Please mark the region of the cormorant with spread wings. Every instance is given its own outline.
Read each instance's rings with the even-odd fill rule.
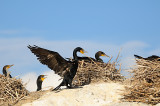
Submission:
[[[67,88],[72,88],[72,81],[74,77],[76,74],[78,66],[78,59],[77,52],[79,52],[83,54],[84,53],[85,53],[84,49],[83,49],[80,47],[75,48],[73,52],[73,57],[74,61],[68,61],[63,58],[58,52],[48,50],[34,45],[35,46],[31,46],[29,45],[28,47],[31,51],[33,53],[37,56],[37,58],[42,64],[46,65],[51,69],[57,74],[61,76],[62,78],[63,76],[63,81],[61,82],[59,86],[58,86],[54,89],[52,90],[57,90],[62,86],[67,86]]]

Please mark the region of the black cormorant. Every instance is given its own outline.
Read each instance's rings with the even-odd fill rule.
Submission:
[[[160,57],[155,55],[150,56],[146,58],[140,57],[142,56],[134,55],[136,58],[141,59],[153,61],[157,60],[155,61],[160,61]]]
[[[96,61],[103,62],[103,60],[99,57],[102,56],[110,57],[104,53],[105,52],[99,51],[95,54]]]
[[[45,77],[45,75],[39,75],[37,79],[37,91],[41,90],[42,86],[42,82],[44,81]]]
[[[9,68],[13,66],[14,65],[5,65],[3,68],[3,73],[5,76],[5,77],[9,76],[11,79],[12,77],[8,71]]]
[[[72,81],[74,77],[76,74],[78,66],[78,61],[77,52],[79,52],[83,54],[85,53],[84,49],[83,49],[80,47],[75,48],[73,52],[73,57],[74,61],[68,61],[63,58],[58,52],[52,51],[42,48],[39,47],[34,45],[35,46],[31,46],[29,45],[28,47],[31,51],[33,53],[38,57],[37,59],[43,64],[48,66],[48,67],[54,71],[55,71],[55,73],[59,75],[64,78],[63,79],[59,86],[58,86],[54,89],[52,90],[57,90],[62,86],[67,86],[67,88],[72,88]]]
[[[91,58],[93,61],[103,62],[103,60],[99,57],[102,56],[110,57],[104,53],[105,52],[99,51],[95,54],[95,59],[91,57],[78,57],[79,60],[83,60],[86,61],[91,62]]]

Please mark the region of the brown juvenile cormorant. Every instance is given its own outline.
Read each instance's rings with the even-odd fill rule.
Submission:
[[[13,77],[9,74],[11,73],[8,73],[8,69],[14,65],[5,65],[3,68],[3,75],[4,73],[5,77],[9,76],[11,78]]]
[[[146,58],[140,57],[142,56],[134,55],[136,58],[141,59],[153,61],[160,61],[160,57],[155,55],[150,56]]]
[[[55,71],[55,73],[59,75],[64,78],[63,79],[59,86],[58,86],[54,89],[52,90],[57,90],[62,86],[67,86],[67,88],[72,88],[72,81],[74,77],[76,74],[78,66],[78,61],[77,52],[79,52],[83,54],[86,51],[80,47],[75,48],[73,52],[73,57],[74,61],[68,61],[63,58],[58,52],[52,51],[42,48],[39,47],[34,45],[35,46],[31,46],[29,45],[28,47],[31,51],[33,53],[38,57],[37,59],[43,64],[48,66],[48,67],[54,71]]]
[[[37,79],[37,83],[36,81],[37,85],[37,91],[41,90],[42,86],[42,82],[44,81],[45,77],[45,75],[39,75]]]

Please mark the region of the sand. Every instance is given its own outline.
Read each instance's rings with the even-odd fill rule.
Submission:
[[[22,106],[148,106],[148,105],[141,103],[122,102],[121,101],[120,99],[124,96],[120,95],[123,93],[125,89],[124,90],[125,85],[118,83],[96,83],[94,84],[86,85],[81,88],[71,89],[63,89],[57,92],[58,91],[43,91],[43,95],[39,98],[35,100],[29,101],[28,102],[28,103],[23,102]],[[39,93],[41,93],[40,91]],[[32,96],[34,96],[33,94]]]

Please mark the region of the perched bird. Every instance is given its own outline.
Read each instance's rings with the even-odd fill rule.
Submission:
[[[160,61],[160,57],[155,55],[150,56],[146,58],[140,57],[142,56],[134,55],[136,58],[141,59],[153,61]]]
[[[99,57],[102,56],[110,57],[104,53],[105,52],[99,51],[95,54],[96,61],[103,62],[103,60]]]
[[[37,91],[41,90],[42,86],[42,82],[44,81],[46,75],[39,75],[37,79]]]
[[[5,65],[3,68],[3,73],[5,76],[5,77],[9,76],[11,79],[12,77],[8,71],[9,68],[13,66],[14,65]]]
[[[82,60],[91,62],[91,58],[93,61],[103,62],[103,60],[99,57],[102,56],[110,57],[104,53],[105,52],[99,51],[95,54],[95,59],[91,57],[78,57],[79,60]]]
[[[63,79],[59,86],[58,86],[54,89],[52,90],[57,90],[62,86],[67,86],[67,88],[72,88],[72,81],[74,77],[76,74],[78,66],[78,61],[77,52],[79,52],[83,54],[85,53],[84,49],[83,49],[80,47],[75,48],[73,52],[73,57],[74,61],[68,61],[63,58],[58,52],[52,51],[42,48],[39,47],[34,45],[35,46],[31,46],[29,45],[28,47],[31,51],[33,53],[38,57],[37,59],[43,64],[48,66],[51,69],[57,74],[61,76],[62,78],[63,76]]]

